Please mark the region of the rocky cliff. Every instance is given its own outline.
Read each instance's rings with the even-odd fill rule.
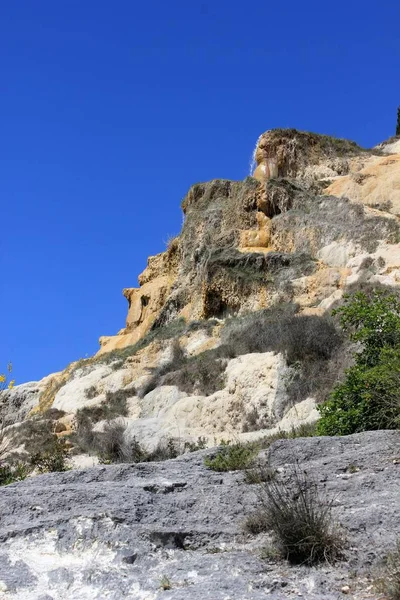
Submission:
[[[127,288],[128,314],[125,327],[116,335],[100,338],[100,351],[91,358],[70,363],[62,372],[14,388],[0,407],[0,482],[7,483],[10,468],[13,480],[26,479],[0,487],[0,598],[20,600],[165,599],[255,600],[302,597],[312,600],[336,600],[346,595],[355,600],[384,600],[377,587],[385,577],[384,558],[394,550],[399,534],[399,431],[373,431],[348,436],[283,439],[310,433],[319,415],[317,408],[354,360],[354,346],[344,337],[331,313],[349,290],[400,286],[400,138],[393,138],[369,151],[345,140],[293,130],[273,130],[260,136],[254,153],[255,171],[243,181],[217,180],[192,186],[182,203],[184,222],[181,234],[170,242],[165,252],[150,258],[136,288]],[[277,537],[257,520],[267,511],[267,489],[287,489],[290,510],[304,494],[312,493],[311,514],[328,514],[341,540],[340,555],[319,565],[291,564],[287,555],[278,552]],[[209,466],[225,452],[252,457],[251,462],[217,472]],[[30,462],[29,477],[18,462]]]
[[[123,413],[129,434],[150,443],[165,435],[193,441],[202,435],[211,444],[221,438],[249,437],[317,418],[316,403],[321,397],[321,387],[305,386],[305,380],[313,377],[304,356],[302,376],[298,368],[302,357],[289,360],[288,347],[268,340],[242,343],[251,329],[250,316],[264,315],[272,322],[278,320],[277,311],[284,312],[284,319],[293,318],[292,329],[302,321],[306,337],[315,337],[316,319],[326,316],[347,290],[366,285],[398,286],[400,281],[400,232],[398,219],[400,202],[400,141],[396,137],[369,151],[352,142],[290,129],[269,131],[259,137],[254,155],[256,163],[254,174],[243,181],[216,180],[194,185],[181,202],[185,220],[180,235],[172,240],[165,252],[149,258],[147,267],[139,277],[139,287],[124,289],[129,308],[125,327],[115,336],[101,337],[98,355],[69,365],[64,371],[39,382],[16,387],[7,408],[10,420],[17,421],[52,408],[65,411],[60,428],[69,431],[78,408],[101,406],[122,389],[126,403]],[[339,371],[344,367],[342,346],[339,354],[332,349],[313,366],[315,374],[333,361]],[[293,393],[293,381],[300,381],[301,385]]]

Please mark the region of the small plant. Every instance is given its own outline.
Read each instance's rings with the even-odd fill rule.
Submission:
[[[170,579],[166,576],[165,575],[161,577],[160,582],[160,588],[165,591],[169,590],[173,587],[172,586]]]
[[[316,435],[316,423],[304,423],[296,427],[292,426],[291,430],[280,430],[261,439],[260,442],[261,447],[265,449],[270,447],[273,442],[283,439],[292,439],[308,437],[312,437]]]
[[[262,508],[260,508],[247,516],[243,527],[245,532],[254,535],[258,535],[269,530],[270,525],[266,511]]]
[[[95,398],[98,394],[96,386],[93,385],[91,386],[85,390],[85,395],[87,399],[91,399]]]
[[[212,458],[206,457],[204,460],[204,464],[213,471],[222,472],[247,469],[251,464],[258,453],[259,447],[253,443],[244,444],[240,443],[231,444],[228,442],[222,442],[221,446],[216,455]]]
[[[397,117],[396,132],[396,136],[400,136],[400,107],[398,107],[397,112]]]
[[[18,463],[12,466],[6,465],[0,467],[0,485],[7,485],[16,482],[24,480],[29,474],[31,469],[26,464],[22,463]]]
[[[245,482],[249,484],[259,484],[271,481],[275,477],[276,473],[268,464],[263,462],[260,462],[254,466],[250,468],[245,470]]]
[[[182,453],[180,443],[173,438],[169,438],[160,440],[154,450],[148,453],[144,453],[143,460],[147,462],[156,462],[173,459],[178,457]]]
[[[400,600],[400,540],[397,541],[396,549],[387,556],[386,563],[383,574],[376,582],[376,586],[380,592],[384,593],[389,600]]]
[[[186,441],[184,444],[184,450],[189,452],[193,452],[206,449],[207,447],[207,438],[200,436],[197,440],[196,442],[192,442]]]
[[[67,462],[69,451],[65,441],[54,436],[52,448],[32,455],[30,460],[32,467],[36,468],[39,473],[58,472],[63,472],[71,469]]]
[[[288,481],[284,480],[273,479],[263,485],[260,495],[261,507],[263,518],[250,517],[249,527],[257,528],[257,523],[262,523],[264,529],[272,532],[275,539],[276,546],[282,556],[294,564],[306,564],[310,565],[325,561],[333,561],[341,557],[344,546],[344,539],[333,519],[333,501],[320,494],[316,483],[312,481],[306,472],[301,470],[296,466],[293,470]]]

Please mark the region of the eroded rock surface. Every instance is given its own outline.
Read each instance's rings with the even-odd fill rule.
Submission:
[[[112,466],[102,466],[86,470],[40,476],[0,489],[0,597],[8,600],[121,600],[128,597],[137,600],[173,599],[178,600],[253,600],[303,597],[309,600],[336,600],[343,597],[342,588],[349,585],[348,596],[356,600],[380,598],[371,585],[372,578],[386,552],[392,548],[400,531],[400,496],[399,479],[400,433],[380,431],[335,438],[313,438],[275,442],[270,451],[270,462],[280,478],[289,477],[295,460],[316,481],[324,497],[335,497],[336,513],[348,540],[345,560],[336,564],[311,568],[288,565],[284,560],[261,559],[261,549],[272,542],[269,535],[250,536],[242,531],[243,518],[258,506],[257,486],[246,484],[242,473],[215,473],[205,468],[203,458],[207,450],[162,463]]]

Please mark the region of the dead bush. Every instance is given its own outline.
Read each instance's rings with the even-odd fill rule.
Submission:
[[[222,338],[224,343],[231,346],[233,352],[236,356],[249,353],[274,351],[283,353],[286,357],[289,365],[298,362],[303,362],[329,359],[342,342],[342,338],[331,319],[311,315],[283,315],[276,311],[266,310],[257,312],[240,319],[235,319],[228,322],[222,333]]]
[[[333,517],[333,500],[320,493],[316,484],[305,471],[296,466],[289,475],[287,479],[272,479],[261,486],[260,499],[264,530],[271,531],[275,539],[275,543],[281,555],[291,563],[312,565],[324,561],[334,561],[342,556],[344,545],[344,538]],[[254,515],[249,515],[249,528],[254,528]]]
[[[276,473],[266,461],[258,461],[252,467],[245,470],[245,482],[249,484],[258,484],[265,483],[270,481],[275,478]]]
[[[163,385],[176,385],[180,390],[190,393],[198,393],[204,395],[210,395],[224,386],[224,372],[226,367],[227,361],[225,357],[225,347],[205,351],[193,357],[186,357],[177,339],[172,348],[172,356],[170,361],[153,371],[152,375],[140,391],[140,397],[144,397],[148,393],[157,387]]]
[[[77,410],[75,417],[76,429],[78,429],[88,424],[94,424],[103,420],[110,420],[122,416],[127,416],[128,414],[127,398],[136,394],[135,390],[131,388],[125,388],[114,392],[110,391],[106,391],[106,399],[98,405],[91,406],[87,406]]]
[[[100,462],[105,463],[118,463],[141,462],[145,459],[146,454],[139,442],[135,439],[129,442],[126,440],[126,424],[120,421],[112,421],[106,423],[102,432],[95,432],[94,437],[94,449],[99,458]]]

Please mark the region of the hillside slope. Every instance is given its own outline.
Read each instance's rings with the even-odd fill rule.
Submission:
[[[336,336],[333,325],[325,318],[347,290],[369,285],[398,286],[400,282],[399,173],[400,156],[399,140],[393,139],[372,150],[364,150],[352,142],[294,130],[272,130],[260,136],[255,152],[256,167],[253,176],[241,181],[216,180],[192,186],[183,201],[184,222],[181,234],[171,241],[166,251],[148,259],[147,267],[139,277],[139,287],[123,290],[129,304],[126,325],[117,335],[101,337],[98,355],[71,364],[62,372],[14,389],[7,409],[9,420],[15,422],[52,408],[65,413],[57,420],[62,435],[68,434],[77,410],[87,407],[113,406],[113,418],[121,404],[128,439],[137,438],[150,446],[166,435],[192,442],[203,436],[210,446],[220,439],[254,438],[268,431],[316,420],[316,405],[348,365],[348,349]],[[92,421],[99,430],[102,426],[101,415]],[[268,331],[261,340],[253,332]]]

